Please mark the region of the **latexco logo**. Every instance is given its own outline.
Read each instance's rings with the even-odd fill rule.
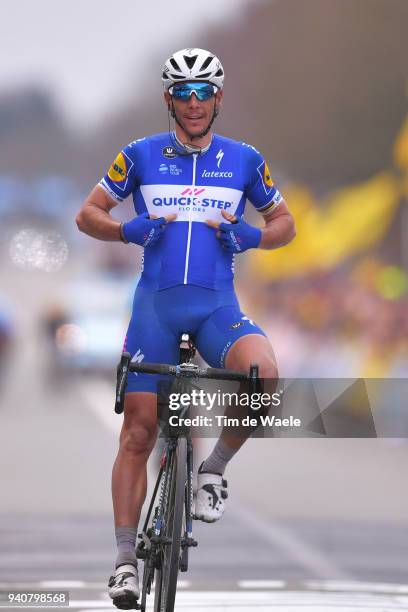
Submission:
[[[232,178],[233,176],[233,172],[227,171],[209,171],[205,169],[204,169],[202,173],[202,178]]]

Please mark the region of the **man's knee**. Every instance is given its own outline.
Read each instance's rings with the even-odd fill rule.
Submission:
[[[157,437],[156,395],[151,393],[129,393],[126,397],[125,402],[124,419],[120,439],[120,449],[131,454],[150,454]]]
[[[259,376],[263,379],[276,379],[278,376],[278,371],[275,356],[271,345],[265,337],[255,334],[242,337],[232,346],[227,356],[226,367],[230,369],[236,369],[242,371],[249,371],[249,368],[252,363],[257,363],[259,367]]]
[[[124,427],[121,434],[120,441],[120,449],[126,452],[137,455],[140,454],[150,454],[156,440],[156,428],[152,428],[141,424],[137,424],[130,427]]]

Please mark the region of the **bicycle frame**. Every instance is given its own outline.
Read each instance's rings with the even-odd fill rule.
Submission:
[[[155,572],[162,570],[161,564],[164,557],[163,550],[172,543],[166,535],[166,512],[168,508],[168,498],[170,494],[170,473],[173,457],[176,451],[178,443],[180,437],[185,437],[187,442],[187,449],[186,464],[187,474],[184,493],[184,521],[183,532],[181,536],[179,570],[185,572],[188,568],[188,549],[192,546],[197,546],[197,542],[193,538],[193,517],[192,513],[193,501],[193,446],[188,429],[169,428],[166,444],[160,463],[160,467],[142,530],[138,535],[140,541],[136,550],[137,558],[143,559],[145,563],[143,578],[142,600],[138,608],[144,612],[146,604],[146,595],[150,593],[151,585],[156,582],[155,589],[160,587],[154,577]],[[191,343],[185,339],[180,348],[180,364],[190,364],[195,351]]]
[[[140,541],[136,548],[136,556],[144,561],[142,595],[140,604],[136,604],[136,609],[146,612],[146,598],[155,582],[155,593],[154,612],[173,612],[177,583],[177,575],[179,570],[184,572],[188,570],[189,548],[199,545],[193,537],[193,446],[188,427],[175,427],[168,424],[165,448],[161,459],[159,471],[142,530],[138,535]],[[124,404],[124,392],[129,371],[145,372],[153,374],[170,375],[175,377],[176,385],[190,384],[193,378],[206,378],[243,381],[249,381],[255,391],[259,382],[257,365],[251,364],[249,375],[213,368],[202,369],[192,363],[195,348],[188,335],[184,333],[181,338],[179,365],[138,363],[132,365],[130,353],[124,353],[118,366],[116,391],[115,412],[122,413]],[[180,409],[182,416],[190,407]],[[175,507],[172,514],[172,502]]]

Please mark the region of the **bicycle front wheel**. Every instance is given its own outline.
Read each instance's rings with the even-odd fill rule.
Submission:
[[[165,522],[164,534],[169,544],[164,544],[160,570],[156,571],[155,584],[155,601],[154,608],[155,612],[173,612],[175,601],[179,568],[181,541],[187,469],[187,440],[179,437],[176,451],[172,456],[170,469],[169,492],[167,499],[167,506],[164,510]]]

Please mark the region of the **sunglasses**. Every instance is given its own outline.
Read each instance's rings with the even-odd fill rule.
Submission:
[[[194,93],[199,101],[204,101],[209,99],[214,96],[217,91],[217,87],[208,83],[202,82],[197,82],[193,83],[189,83],[177,84],[169,88],[168,93],[175,99],[185,101],[189,100],[192,94]]]

